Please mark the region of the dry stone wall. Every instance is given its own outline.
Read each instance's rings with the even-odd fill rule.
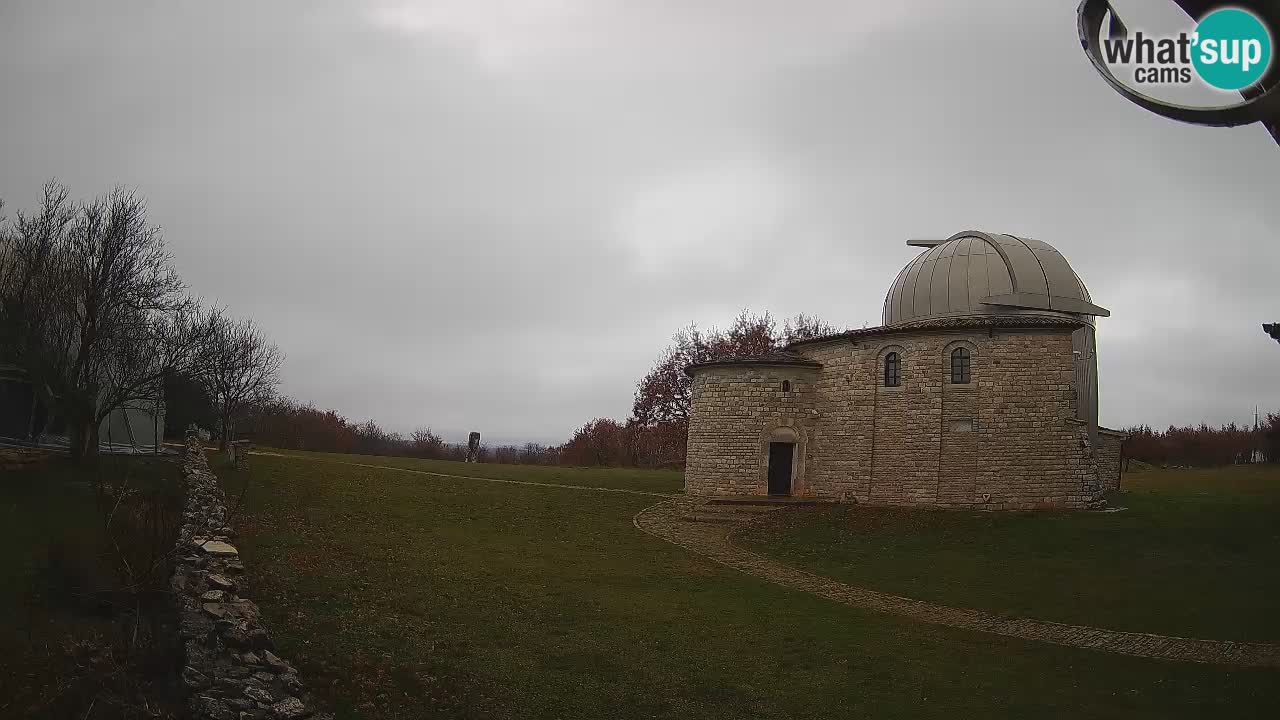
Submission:
[[[803,429],[804,472],[792,494],[877,504],[915,504],[988,509],[1020,509],[1091,506],[1106,489],[1107,451],[1118,442],[1103,443],[1100,456],[1088,445],[1086,428],[1075,419],[1077,396],[1070,327],[1046,329],[921,330],[798,346],[794,351],[823,365],[820,370],[715,366],[695,371],[686,486],[689,495],[764,494],[763,436],[778,422],[793,422]],[[971,353],[971,383],[951,384],[949,355],[959,346]],[[899,352],[901,384],[897,387],[883,386],[883,357],[889,352]],[[786,377],[805,379],[794,397],[780,397],[773,389]]]
[[[261,620],[258,606],[249,598],[243,563],[231,541],[234,536],[223,491],[208,465],[200,439],[189,433],[184,464],[188,492],[178,547],[178,560],[171,584],[180,609],[180,630],[187,657],[181,680],[189,691],[190,716],[198,720],[331,720],[332,715],[316,712],[316,703],[306,690],[294,666],[274,653],[276,648]]]

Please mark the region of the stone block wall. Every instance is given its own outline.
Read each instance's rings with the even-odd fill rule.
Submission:
[[[686,468],[686,492],[691,495],[767,495],[767,462],[768,444],[774,431],[783,430],[794,434],[796,445],[793,467],[792,494],[809,494],[806,478],[808,428],[812,425],[815,368],[779,366],[742,366],[716,368],[696,375],[693,380],[692,400],[695,411],[690,419]],[[790,382],[790,391],[782,391],[783,381]]]
[[[1127,437],[1125,433],[1105,428],[1099,428],[1099,447],[1096,452],[1099,481],[1104,491],[1112,491],[1118,489],[1120,485],[1122,468],[1123,444]]]
[[[171,583],[180,614],[180,630],[187,661],[180,677],[189,693],[190,717],[196,720],[333,720],[328,713],[315,714],[316,703],[306,690],[295,667],[274,653],[276,648],[260,618],[258,606],[250,599],[242,561],[231,541],[235,536],[221,486],[208,466],[201,441],[189,433],[184,464],[188,492],[177,550],[178,561]]]
[[[759,439],[779,417],[795,417],[805,432],[803,482],[798,482],[792,494],[877,504],[914,504],[987,509],[1020,509],[1087,506],[1101,495],[1095,463],[1075,417],[1077,400],[1071,328],[919,331],[798,346],[794,351],[822,364],[795,403],[779,405],[773,397],[752,391],[751,380],[767,383],[783,376],[713,366],[695,372],[686,484],[690,495],[764,493],[764,464]],[[963,385],[950,383],[950,350],[963,346],[971,351],[971,382]],[[883,387],[883,358],[890,351],[899,352],[901,383],[897,388]]]

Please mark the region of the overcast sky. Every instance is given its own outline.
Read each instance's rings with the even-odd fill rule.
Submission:
[[[885,291],[916,252],[904,240],[978,229],[1032,236],[1060,248],[1112,317],[1099,322],[1101,414],[1104,425],[1251,421],[1254,405],[1280,411],[1280,347],[1259,329],[1280,316],[1280,150],[1259,126],[1231,130],[1188,127],[1149,114],[1117,96],[1092,70],[1075,38],[1075,0],[887,3],[873,10],[853,1],[339,0],[283,2],[64,2],[7,0],[0,5],[0,191],[9,211],[33,205],[43,181],[57,177],[83,198],[122,184],[140,190],[193,292],[260,322],[286,353],[285,392],[401,432],[427,423],[454,441],[476,428],[489,440],[559,442],[591,416],[627,416],[635,384],[676,329],[690,322],[723,326],[740,309],[814,313],[843,326],[877,325]],[[1159,23],[1166,0],[1129,0],[1144,21]]]

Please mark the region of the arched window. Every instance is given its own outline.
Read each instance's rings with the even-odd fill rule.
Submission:
[[[885,356],[884,363],[884,387],[898,387],[900,384],[900,358],[898,352],[890,352]]]
[[[782,392],[786,393],[791,391],[791,384],[789,380],[783,380],[781,386]]]
[[[951,384],[968,384],[971,380],[971,355],[969,349],[962,347],[958,347],[951,352]]]

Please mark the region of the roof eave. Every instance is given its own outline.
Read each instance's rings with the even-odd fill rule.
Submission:
[[[823,366],[821,362],[800,360],[793,361],[779,360],[741,360],[728,359],[699,363],[691,365],[685,368],[684,373],[692,377],[695,373],[706,369],[728,367],[748,368],[757,367],[784,367],[805,370],[820,370]]]
[[[1064,316],[1060,317],[1001,315],[994,315],[989,317],[971,316],[952,318],[932,318],[925,320],[856,330],[789,343],[784,349],[788,351],[796,347],[912,332],[958,330],[988,328],[1018,329],[1061,328],[1077,328],[1087,326],[1086,321]]]

